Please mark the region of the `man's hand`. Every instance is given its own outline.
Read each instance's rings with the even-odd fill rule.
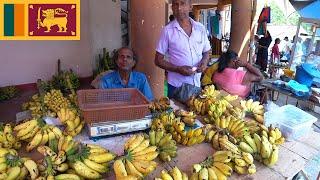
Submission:
[[[205,63],[202,61],[198,64],[196,72],[197,71],[198,73],[202,73],[206,70],[207,66],[206,61]]]
[[[180,66],[177,68],[177,72],[185,76],[189,76],[195,73],[195,71],[193,71],[191,66]]]
[[[238,60],[236,60],[236,65],[239,67],[246,67],[246,66],[248,63],[244,61]]]

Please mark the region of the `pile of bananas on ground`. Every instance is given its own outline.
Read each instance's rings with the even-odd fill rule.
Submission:
[[[44,103],[48,108],[50,110],[56,113],[62,108],[68,108],[70,105],[70,101],[66,98],[65,98],[60,90],[52,89],[51,91],[46,93],[44,96]]]
[[[7,180],[20,180],[29,179],[27,178],[35,179],[38,175],[38,169],[36,163],[32,160],[28,158],[20,158],[15,150],[11,149],[4,148],[0,148],[0,162],[1,160],[0,167],[0,179]]]
[[[156,130],[158,131],[151,130],[149,133],[150,145],[153,146],[157,146],[159,154],[159,158],[163,161],[167,161],[165,162],[171,161],[171,159],[177,156],[177,147],[176,142],[172,139],[172,135],[170,133],[166,134],[165,131],[161,130]]]
[[[277,145],[270,143],[267,136],[263,135],[259,136],[257,133],[253,134],[253,139],[250,135],[244,136],[244,141],[243,141],[239,143],[239,147],[241,151],[249,153],[253,155],[255,159],[262,162],[266,165],[268,166],[272,166],[276,163],[278,159],[279,148]]]
[[[178,110],[177,111],[176,109],[175,114],[178,118],[179,116],[181,120],[187,125],[193,127],[195,123],[195,119],[197,115],[192,111]]]
[[[45,145],[50,140],[55,139],[59,139],[62,135],[62,131],[57,127],[53,125],[49,125],[44,122],[43,120],[39,119],[32,119],[15,126],[14,130],[18,139],[24,141],[28,142],[26,149],[27,152],[31,151],[36,147],[40,145]]]
[[[0,124],[0,147],[7,148],[12,149],[10,148],[16,149],[20,149],[21,145],[21,144],[13,133],[13,130],[11,124]]]
[[[65,135],[70,135],[74,137],[75,136],[80,133],[84,126],[84,121],[80,119],[80,115],[78,114],[76,109],[68,108],[61,108],[57,113],[59,119],[62,124],[66,125],[64,132]]]
[[[191,129],[187,131],[183,130],[185,129],[185,125],[183,122],[179,121],[175,121],[169,131],[172,135],[173,139],[178,143],[184,145],[191,146],[195,144],[199,144],[203,142],[205,140],[205,136],[203,133],[203,132],[202,128],[192,129]]]
[[[155,178],[155,180],[188,180],[188,177],[186,173],[182,172],[179,168],[175,166],[175,167],[170,170],[171,171],[163,170],[162,169],[160,176],[162,178]]]
[[[34,118],[40,118],[47,115],[51,117],[54,117],[55,115],[55,113],[52,113],[48,111],[47,107],[43,104],[39,94],[36,94],[31,97],[30,101],[26,102],[22,104],[22,110],[30,110],[31,112],[31,116]]]
[[[263,105],[261,105],[259,101],[254,101],[251,99],[250,99],[247,101],[244,100],[240,101],[241,106],[246,114],[246,116],[250,116],[252,117],[258,122],[262,124],[264,123],[264,109]]]
[[[167,97],[163,97],[161,98],[158,100],[159,99],[155,99],[149,107],[150,111],[153,112],[163,112],[168,110],[171,109],[170,102],[169,98]]]
[[[157,163],[153,160],[157,157],[159,153],[157,151],[157,146],[150,146],[150,141],[145,135],[141,134],[135,134],[126,141],[124,145],[125,155],[121,158],[115,161],[113,167],[117,180],[128,179],[142,179],[150,173],[157,167]]]

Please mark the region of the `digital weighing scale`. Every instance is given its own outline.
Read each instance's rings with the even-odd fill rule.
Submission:
[[[130,120],[116,121],[112,121],[97,123],[88,124],[89,136],[92,137],[97,137],[111,135],[125,133],[143,130],[147,129],[151,127],[152,117],[151,115],[145,117],[140,119]]]

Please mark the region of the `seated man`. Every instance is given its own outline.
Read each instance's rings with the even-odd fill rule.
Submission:
[[[100,87],[100,88],[104,89],[113,88],[136,88],[148,98],[151,102],[154,98],[146,76],[142,73],[141,72],[133,71],[133,69],[135,66],[137,62],[137,58],[136,57],[131,49],[126,47],[121,47],[116,53],[114,59],[117,66],[117,67],[116,71],[111,72],[105,75],[101,78]]]

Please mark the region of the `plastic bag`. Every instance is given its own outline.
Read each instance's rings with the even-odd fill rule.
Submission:
[[[270,110],[270,112],[278,109],[280,107],[278,105],[271,101],[267,101],[266,105],[265,106],[265,112],[269,112]]]
[[[186,103],[189,99],[192,96],[196,96],[201,92],[201,88],[190,84],[184,83],[178,89],[177,87],[173,93],[173,97],[174,99],[179,101],[183,103]]]

